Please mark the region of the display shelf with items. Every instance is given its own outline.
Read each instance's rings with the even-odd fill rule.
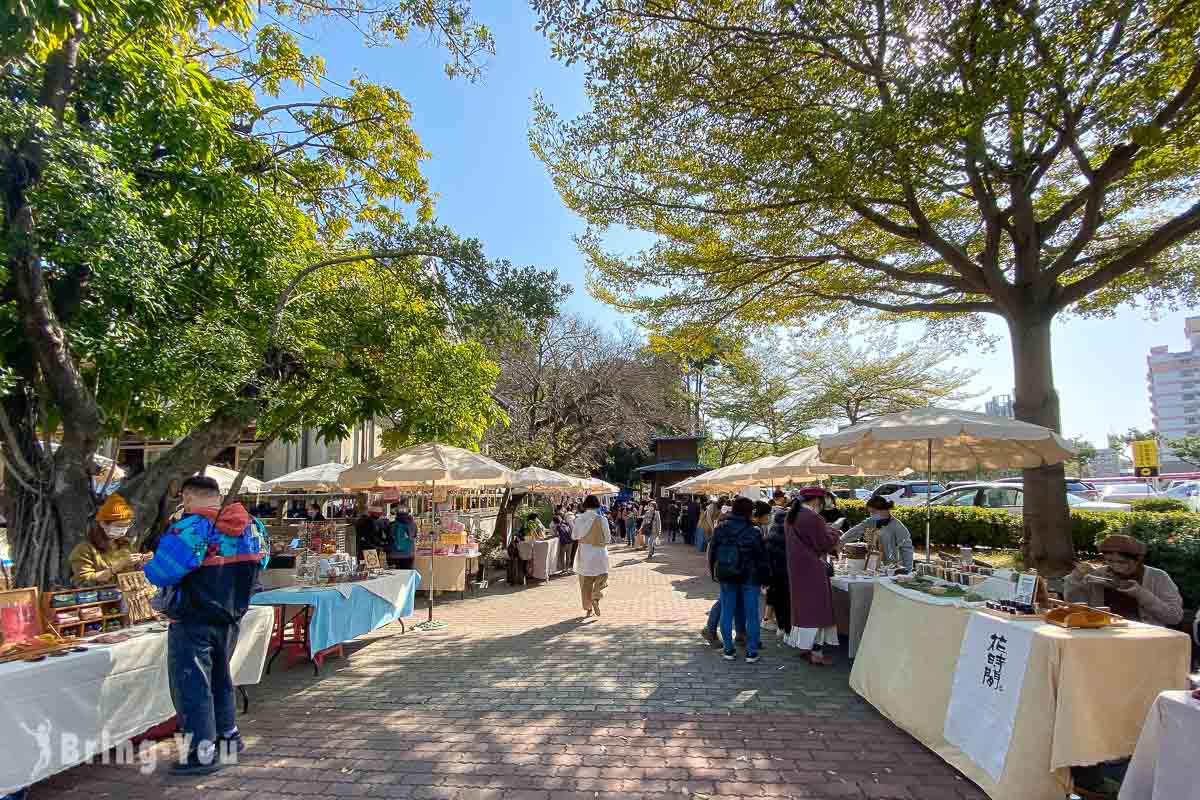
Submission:
[[[124,593],[116,586],[98,587],[47,592],[42,598],[42,613],[47,629],[60,637],[83,637],[128,627],[130,618],[124,603]]]

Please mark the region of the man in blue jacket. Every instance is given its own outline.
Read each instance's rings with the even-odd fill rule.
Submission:
[[[759,660],[761,615],[759,609],[761,586],[765,585],[769,577],[765,546],[761,531],[752,521],[754,501],[745,497],[738,497],[734,502],[729,517],[715,529],[709,551],[709,567],[713,578],[720,582],[721,630],[724,658],[732,661],[736,656],[733,635],[733,625],[735,612],[739,605],[744,609],[746,628],[746,663],[754,663]]]
[[[154,555],[145,568],[146,577],[167,598],[164,611],[171,621],[168,634],[168,669],[172,697],[189,750],[170,769],[174,775],[207,775],[221,767],[220,751],[227,753],[244,748],[236,724],[236,699],[229,661],[237,641],[239,623],[271,553],[264,526],[236,502],[222,508],[218,483],[210,477],[190,477],[182,483],[184,515],[163,534]]]

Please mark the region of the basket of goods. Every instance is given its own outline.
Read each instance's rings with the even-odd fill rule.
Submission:
[[[1121,617],[1110,612],[1078,604],[1057,607],[1049,610],[1043,616],[1046,622],[1064,628],[1089,629],[1096,629],[1116,625],[1124,624],[1125,620]]]
[[[844,545],[843,548],[847,561],[849,574],[854,575],[862,574],[865,570],[867,557],[869,548],[867,544],[859,542]]]

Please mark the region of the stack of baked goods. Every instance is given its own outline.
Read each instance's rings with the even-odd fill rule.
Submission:
[[[1123,623],[1123,618],[1110,612],[1079,604],[1068,604],[1049,609],[1044,615],[1045,622],[1066,628],[1095,629]]]

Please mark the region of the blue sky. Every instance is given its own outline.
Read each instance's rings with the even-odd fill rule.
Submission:
[[[436,43],[416,37],[403,45],[374,49],[364,47],[359,36],[345,26],[332,23],[316,28],[307,49],[325,56],[330,77],[342,83],[358,74],[400,89],[413,106],[413,125],[431,156],[423,168],[438,196],[437,217],[460,235],[480,238],[491,256],[557,269],[564,280],[576,287],[567,309],[606,324],[616,324],[617,314],[588,296],[584,287],[584,263],[571,238],[584,227],[562,204],[542,164],[531,153],[526,142],[534,92],[539,90],[562,114],[571,116],[587,108],[580,67],[567,68],[550,58],[548,41],[534,30],[535,16],[524,2],[476,4],[476,15],[491,28],[497,45],[482,81],[473,84],[444,76],[445,54]],[[1184,349],[1183,312],[1163,312],[1153,319],[1143,310],[1131,309],[1105,320],[1063,319],[1055,326],[1055,366],[1066,435],[1082,435],[1101,446],[1107,433],[1151,424],[1145,380],[1146,355],[1151,345],[1168,344],[1172,350]],[[1002,337],[995,351],[976,350],[949,363],[981,370],[972,388],[989,396],[1011,392],[1012,371],[1005,327],[997,322],[989,332]],[[608,242],[615,247],[635,247],[635,235],[616,235]]]

